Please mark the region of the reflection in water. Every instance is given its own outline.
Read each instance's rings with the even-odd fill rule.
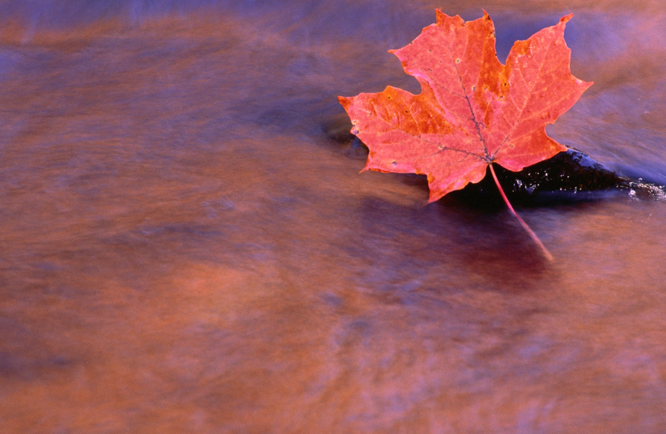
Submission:
[[[481,210],[450,198],[425,207],[425,182],[417,177],[358,172],[364,164],[323,131],[342,111],[335,96],[380,91],[387,83],[419,92],[387,49],[403,46],[434,20],[433,2],[244,2],[241,7],[211,0],[180,6],[176,2],[80,1],[2,4],[0,116],[0,378],[0,422],[7,433],[188,432],[260,433],[665,432],[666,320],[664,205],[622,197],[520,211],[557,259],[545,265],[527,237],[504,209]],[[666,178],[664,95],[665,51],[660,43],[666,11],[656,2],[546,2],[497,1],[481,4],[451,1],[444,11],[476,19],[483,5],[496,20],[499,53],[507,53],[513,42],[573,11],[576,15],[567,28],[574,75],[597,83],[549,132],[560,141],[578,147],[615,169],[663,183]]]

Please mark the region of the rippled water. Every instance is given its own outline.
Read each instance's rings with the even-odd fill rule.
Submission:
[[[386,50],[407,44],[434,20],[434,7],[474,20],[486,9],[495,20],[501,60],[514,42],[574,11],[566,32],[575,76],[596,83],[548,133],[625,175],[666,184],[666,49],[663,44],[666,10],[660,1],[432,1],[247,2],[93,1],[0,2],[0,431],[10,433],[666,433],[666,203],[615,195],[598,200],[518,209],[557,260],[548,264],[505,208],[481,209],[451,197],[428,206],[425,180],[410,176],[359,172],[364,163],[337,129],[345,118],[335,96],[379,91],[389,84],[418,92],[417,85]]]

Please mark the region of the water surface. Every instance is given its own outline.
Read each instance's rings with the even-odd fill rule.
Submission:
[[[575,76],[596,83],[548,132],[556,139],[583,151],[622,174],[666,184],[666,49],[662,43],[666,11],[660,1],[448,1],[241,2],[202,2],[82,1],[0,3],[0,340],[0,425],[6,433],[187,433],[661,433],[666,431],[666,229],[666,203],[618,194],[596,200],[518,209],[557,260],[548,264],[505,208],[478,208],[451,197],[427,206],[426,182],[419,177],[359,172],[365,162],[332,129],[344,116],[335,96],[380,91],[388,84],[418,92],[418,85],[387,50],[405,45],[434,20],[434,7],[474,20],[484,7],[495,20],[501,61],[513,43],[573,12],[566,34]]]

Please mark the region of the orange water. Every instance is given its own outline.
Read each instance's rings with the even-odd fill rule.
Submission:
[[[424,207],[428,192],[422,178],[359,172],[364,163],[330,134],[343,112],[334,97],[381,90],[389,84],[419,91],[387,49],[403,46],[434,20],[434,7],[473,20],[483,6],[495,19],[500,56],[506,56],[512,43],[574,11],[566,32],[575,76],[596,83],[549,133],[622,173],[666,183],[665,8],[657,1],[502,1],[433,3],[424,1],[246,2],[240,6],[204,0],[191,7],[129,0],[124,2],[3,3],[0,57],[0,433],[666,433],[666,203],[640,201],[621,195],[595,201],[518,210],[557,259],[548,264],[507,210],[478,209],[450,198]]]

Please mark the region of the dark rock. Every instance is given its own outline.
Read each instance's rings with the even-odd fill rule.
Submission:
[[[653,200],[665,197],[664,187],[638,180],[633,180],[620,175],[594,160],[586,154],[570,147],[566,152],[561,153],[549,159],[525,168],[519,172],[512,172],[494,164],[494,167],[498,178],[505,192],[513,203],[523,205],[595,200],[611,195],[624,194],[640,199]],[[469,184],[457,196],[470,200],[493,200],[501,203],[501,197],[497,197],[497,186],[489,173],[479,184]]]
[[[649,200],[666,199],[666,189],[662,186],[646,182],[641,179],[634,180],[620,175],[594,160],[586,154],[570,147],[566,152],[561,153],[549,159],[525,168],[519,172],[512,172],[497,165],[493,166],[500,182],[509,199],[515,204],[534,205],[564,202],[595,200],[611,195],[625,194],[638,199]],[[367,158],[368,148],[356,137],[350,133],[351,125],[345,114],[331,119],[321,126],[328,138],[339,144],[346,155],[354,159]],[[468,184],[463,190],[452,192],[449,196],[468,202],[488,204],[503,202],[490,173],[479,184]]]

